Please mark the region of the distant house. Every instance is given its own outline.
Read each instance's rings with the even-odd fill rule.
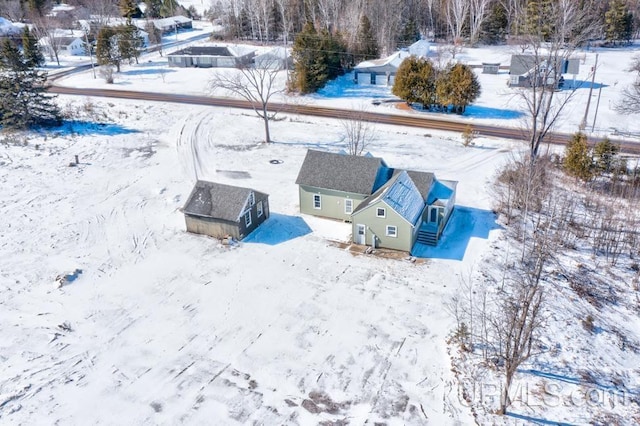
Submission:
[[[80,37],[68,36],[54,36],[54,43],[59,46],[58,53],[76,56],[87,55],[87,53],[84,40]],[[49,39],[45,38],[38,41],[43,48],[46,54],[52,54],[51,47]]]
[[[564,80],[562,74],[573,74],[575,75],[579,73],[579,59],[573,58],[568,59],[558,58],[558,62],[555,65],[542,58],[537,58],[533,55],[512,55],[509,70],[510,77],[508,83],[510,87],[525,87],[540,86],[544,85],[549,86],[558,83],[560,88]],[[549,71],[549,67],[553,67],[553,70]],[[559,73],[560,75],[556,80],[556,77]],[[548,81],[542,81],[546,78]]]
[[[293,59],[289,50],[282,47],[275,47],[274,49],[254,57],[254,63],[256,68],[271,69],[281,70],[286,69],[293,69]]]
[[[420,39],[412,44],[407,49],[410,55],[416,56],[420,58],[428,58],[430,51],[430,42],[424,39]]]
[[[301,213],[344,220],[352,222],[352,239],[354,243],[380,248],[386,248],[411,252],[417,242],[429,245],[436,245],[454,209],[457,182],[437,179],[433,173],[389,168],[382,159],[371,156],[356,156],[309,150],[302,166],[296,182],[299,186]]]
[[[184,16],[179,15],[170,17],[158,19],[154,19],[150,21],[162,34],[166,34],[186,29],[192,29],[192,20]],[[140,19],[135,21],[137,26],[141,29],[145,29],[148,21]]]
[[[354,82],[361,85],[393,85],[398,68],[404,59],[410,55],[406,52],[397,52],[387,58],[364,61],[358,64],[354,67]]]
[[[198,67],[202,68],[221,67],[232,68],[250,65],[256,52],[249,50],[243,50],[225,46],[192,46],[167,55],[169,66],[180,67]]]
[[[388,181],[392,171],[381,158],[369,156],[356,156],[312,150],[308,150],[296,181],[299,187],[299,200],[301,213],[347,221],[351,221],[351,215],[358,205]]]
[[[192,191],[183,209],[187,231],[219,238],[230,236],[237,240],[241,240],[247,236],[269,217],[268,195],[252,189],[204,181],[198,181]]]

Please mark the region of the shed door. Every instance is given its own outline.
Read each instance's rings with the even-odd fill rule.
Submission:
[[[366,241],[366,229],[365,225],[361,224],[357,224],[357,231],[355,241],[356,244],[359,244],[364,245]]]

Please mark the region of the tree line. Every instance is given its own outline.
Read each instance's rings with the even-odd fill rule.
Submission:
[[[471,45],[501,43],[534,33],[549,34],[557,29],[545,18],[559,10],[569,21],[576,11],[588,11],[581,26],[593,28],[593,38],[607,41],[613,44],[625,43],[635,36],[639,23],[640,1],[634,0],[405,0],[246,0],[224,1],[214,0],[206,14],[210,19],[218,21],[225,28],[225,37],[263,41],[290,40],[303,30],[307,22],[311,21],[322,29],[343,34],[348,47],[354,43],[359,22],[364,15],[371,21],[374,36],[383,53],[389,53],[402,46],[417,33],[437,41],[466,43]]]

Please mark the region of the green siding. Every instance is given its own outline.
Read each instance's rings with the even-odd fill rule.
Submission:
[[[366,226],[366,245],[371,245],[372,237],[375,234],[377,238],[377,246],[383,248],[395,249],[410,252],[415,242],[419,227],[414,227],[390,207],[383,200],[378,200],[368,206],[364,209],[354,214],[352,220],[352,229],[355,243],[357,234],[357,225],[362,224]],[[390,237],[386,236],[386,225],[397,226],[397,237]],[[386,211],[386,218],[381,218],[376,216],[377,208],[382,206]]]
[[[353,211],[365,199],[366,195],[323,189],[300,185],[299,187],[300,213],[342,220],[347,221],[351,221],[351,214],[344,213],[344,199],[348,198],[353,200]],[[315,209],[313,196],[318,193],[321,197],[321,209]]]

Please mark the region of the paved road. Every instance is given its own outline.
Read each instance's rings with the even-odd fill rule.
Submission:
[[[528,137],[527,133],[521,129],[484,125],[449,119],[439,119],[422,116],[413,116],[358,111],[309,105],[292,104],[271,102],[268,106],[270,110],[279,112],[342,119],[354,118],[356,116],[362,120],[384,124],[398,125],[458,132],[464,132],[468,125],[479,135],[527,141]],[[146,92],[81,88],[76,88],[53,85],[48,90],[53,93],[97,97],[104,97],[178,103],[247,109],[253,109],[252,103],[241,99],[225,98]],[[612,142],[620,146],[623,153],[640,155],[640,142],[609,138]],[[547,137],[547,141],[554,144],[565,144],[573,135],[564,133],[549,133]],[[590,141],[598,141],[602,139],[591,137]]]

